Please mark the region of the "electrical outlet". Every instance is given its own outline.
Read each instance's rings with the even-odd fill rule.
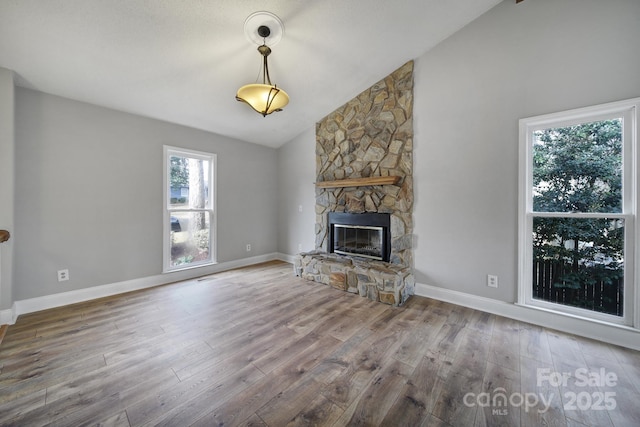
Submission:
[[[298,208],[298,210],[301,214],[303,211],[303,205],[299,205]]]
[[[302,245],[300,242],[298,245],[298,252],[302,252]]]
[[[247,244],[246,247],[246,251],[249,252],[251,251],[251,244]]]
[[[489,287],[498,288],[498,276],[496,275],[487,275],[487,286]]]
[[[67,269],[62,269],[64,270],[60,270],[57,272],[58,282],[67,281],[69,280],[69,270]]]

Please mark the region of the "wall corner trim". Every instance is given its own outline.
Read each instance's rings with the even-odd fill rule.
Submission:
[[[276,253],[276,259],[285,262],[292,264],[294,263],[295,257],[297,255],[293,255],[282,253]]]
[[[0,325],[7,325],[14,324],[17,317],[15,310],[16,310],[16,306],[14,302],[11,308],[2,310],[0,310]]]

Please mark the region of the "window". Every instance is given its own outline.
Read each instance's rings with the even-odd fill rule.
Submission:
[[[215,183],[214,179],[216,158],[213,154],[165,146],[164,151],[164,229],[164,264],[162,269],[166,272],[215,263]]]
[[[520,120],[520,142],[519,303],[612,323],[639,327],[637,276],[638,241],[635,230],[638,207],[638,160],[637,128],[639,99],[630,100]]]

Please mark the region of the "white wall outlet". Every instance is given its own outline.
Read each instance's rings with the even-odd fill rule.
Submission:
[[[498,288],[498,276],[496,275],[487,275],[487,286],[489,287]]]
[[[246,247],[246,251],[249,252],[251,251],[251,244],[247,244]]]
[[[302,252],[302,245],[300,242],[298,245],[298,252]]]
[[[301,214],[303,211],[303,205],[299,205],[298,208],[298,210]]]
[[[69,271],[68,269],[64,269],[62,270],[58,270],[57,274],[58,280],[58,282],[66,281],[69,280]]]

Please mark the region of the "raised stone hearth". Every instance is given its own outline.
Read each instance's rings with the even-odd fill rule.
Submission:
[[[415,280],[410,268],[395,264],[352,257],[348,257],[316,251],[299,254],[294,261],[294,273],[302,278],[326,284],[340,290],[358,294],[371,300],[397,306],[403,305],[414,292]]]

